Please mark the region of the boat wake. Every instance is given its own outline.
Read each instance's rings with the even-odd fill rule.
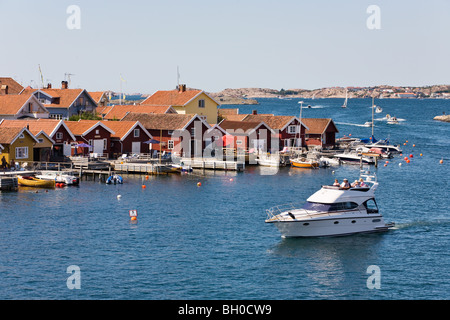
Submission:
[[[353,126],[362,127],[370,127],[371,125],[366,124],[362,124],[348,123],[336,122],[336,124],[343,125]]]
[[[416,221],[401,223],[396,223],[392,230],[408,229],[410,228],[423,227],[444,226],[450,226],[450,219],[437,219],[439,220],[427,221]]]

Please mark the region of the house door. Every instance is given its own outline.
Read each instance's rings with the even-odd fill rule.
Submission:
[[[93,140],[93,153],[102,154],[104,151],[104,141],[103,139],[101,140]]]
[[[132,151],[133,155],[134,153],[138,154],[141,153],[141,142],[132,142]]]
[[[66,143],[64,143],[63,146],[63,155],[69,157],[71,155],[72,149],[70,144]]]

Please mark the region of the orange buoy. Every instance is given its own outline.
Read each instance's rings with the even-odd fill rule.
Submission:
[[[144,185],[142,185],[142,189],[145,189],[147,187]]]
[[[406,143],[408,143],[408,140],[406,140]]]
[[[408,163],[410,163],[410,160],[408,159],[405,161]]]
[[[148,180],[149,178],[149,176],[147,174],[145,177],[145,180]]]
[[[131,219],[132,221],[136,221],[137,219],[137,217],[136,216],[132,216]]]
[[[409,154],[411,155],[408,157],[413,158],[413,154]]]
[[[384,164],[384,167],[387,167],[387,164]]]
[[[414,147],[415,147],[415,144],[411,145]]]
[[[442,159],[438,162],[441,164],[443,164],[443,159]]]
[[[229,181],[232,182],[233,180],[233,178],[230,178]]]
[[[201,182],[198,182],[197,185],[199,187],[202,185]]]
[[[404,157],[404,160],[407,161],[409,159],[406,157]]]
[[[384,162],[387,164],[390,162],[388,161]]]

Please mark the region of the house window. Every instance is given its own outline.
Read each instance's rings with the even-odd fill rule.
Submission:
[[[25,137],[23,133],[22,132],[19,136],[20,139],[23,139]]]
[[[169,140],[168,143],[168,149],[173,149],[174,147],[174,140]]]
[[[63,133],[59,132],[57,132],[56,135],[56,139],[60,140],[63,139]]]
[[[199,101],[198,99],[198,107],[201,108],[205,108],[205,101],[204,99],[200,99]]]
[[[28,157],[28,147],[16,147],[15,150],[15,158],[18,159],[27,159]]]
[[[194,139],[195,135],[195,127],[191,128],[191,139]]]
[[[140,130],[138,129],[134,129],[134,137],[139,137],[140,135]]]
[[[107,139],[105,138],[103,139],[104,145],[103,146],[103,150],[107,150]]]
[[[293,125],[289,125],[291,126],[288,126],[288,133],[293,134],[297,133],[297,126]]]
[[[99,133],[99,129],[96,129],[95,132],[96,135],[100,134]]]
[[[42,138],[38,138],[38,143],[42,144],[44,141],[44,139]]]
[[[63,116],[62,114],[52,114],[51,113],[50,118],[60,120],[64,117]]]

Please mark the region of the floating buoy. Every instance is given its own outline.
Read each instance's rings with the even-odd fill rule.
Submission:
[[[407,161],[409,159],[406,157],[404,157],[404,160]]]
[[[387,164],[384,164],[384,167],[387,167]]]
[[[408,157],[413,158],[413,154],[409,154],[411,155]]]
[[[233,178],[230,178],[229,181],[232,182],[233,180]]]
[[[420,156],[423,156],[422,152],[421,154],[420,152]]]
[[[402,163],[399,163],[399,166],[402,166]]]
[[[147,174],[145,177],[145,180],[148,180],[149,178],[149,176]]]
[[[119,193],[119,195],[117,195],[117,199],[120,199],[122,197]]]
[[[142,185],[142,189],[145,189],[147,187],[144,185]]]
[[[384,162],[387,164],[390,162],[388,161]]]
[[[443,164],[443,159],[442,159],[438,162],[441,164]]]
[[[131,219],[132,221],[136,221],[137,219],[137,217],[136,216],[132,216]]]
[[[415,144],[411,145],[414,147],[415,147]]]
[[[405,146],[406,146],[406,143],[402,144]]]
[[[405,161],[408,163],[410,163],[410,160],[408,159]]]
[[[202,185],[201,182],[198,182],[197,185],[199,187]]]
[[[349,137],[353,136],[351,135],[353,134],[349,134]],[[371,138],[370,137],[370,139],[371,139]]]
[[[405,143],[408,143],[408,141],[407,139]]]

